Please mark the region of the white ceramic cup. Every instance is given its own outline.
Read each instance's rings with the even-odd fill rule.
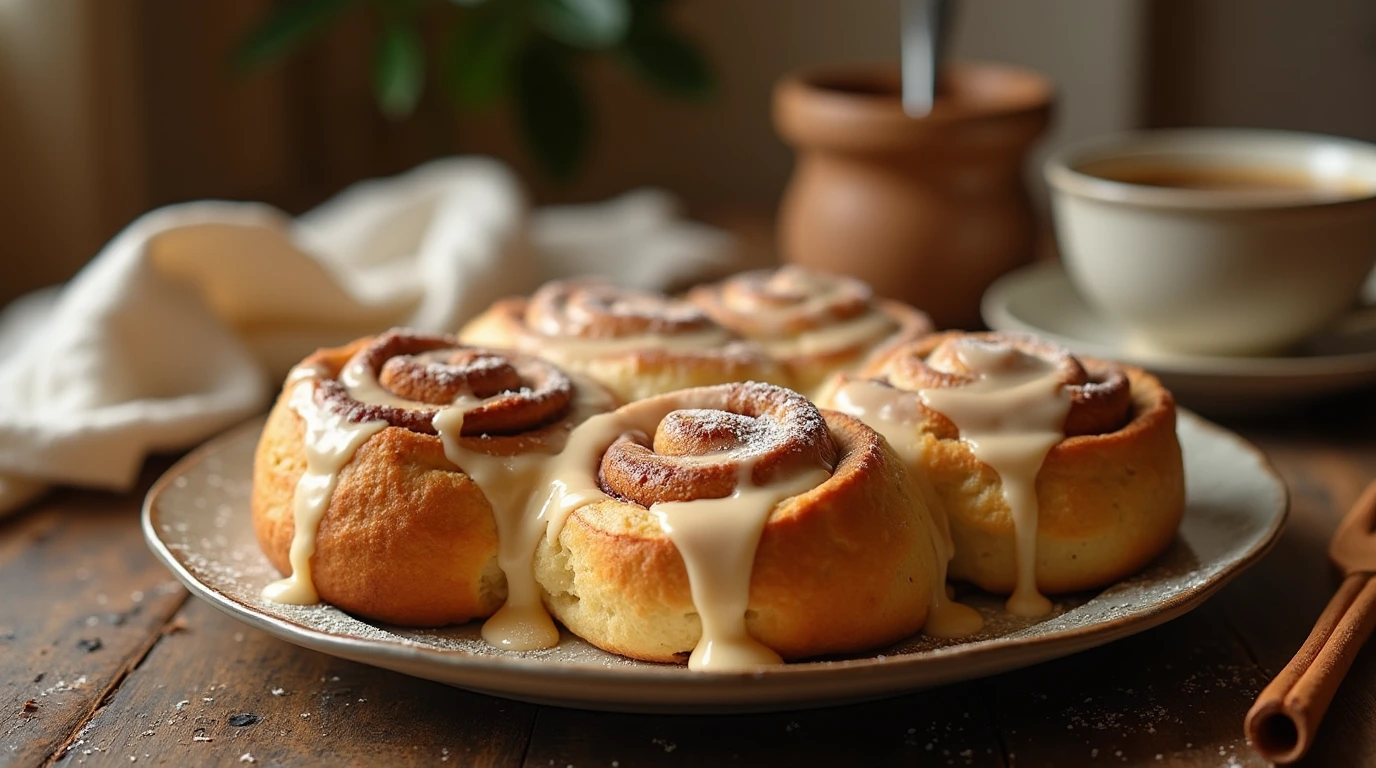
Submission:
[[[1376,144],[1320,135],[1247,129],[1187,129],[1140,132],[1096,138],[1065,148],[1051,157],[1045,166],[1062,260],[1076,289],[1097,312],[1125,326],[1134,352],[1213,355],[1261,355],[1279,353],[1352,311],[1364,281],[1376,263]],[[1205,189],[1123,182],[1163,168],[1187,171],[1194,176],[1256,174],[1259,179],[1303,181],[1305,186]]]

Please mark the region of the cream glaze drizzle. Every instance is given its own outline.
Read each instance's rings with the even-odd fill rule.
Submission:
[[[964,637],[977,633],[983,626],[983,619],[977,611],[950,598],[946,590],[947,569],[954,552],[947,511],[931,483],[926,471],[924,442],[917,427],[919,395],[862,379],[845,382],[832,393],[830,407],[858,418],[881,434],[903,461],[930,513],[927,517],[938,565],[938,578],[934,583],[929,612],[922,629],[928,635],[944,638]]]
[[[321,372],[317,369],[297,368],[289,375],[288,382],[294,382],[289,403],[305,422],[304,444],[307,466],[294,491],[294,529],[289,555],[292,572],[287,578],[275,581],[265,587],[262,594],[269,600],[283,604],[310,605],[320,601],[312,577],[310,560],[315,551],[318,528],[338,481],[340,471],[367,439],[387,426],[385,421],[354,423],[335,413],[319,406],[314,400],[315,378]]]
[[[326,374],[325,370],[322,366],[316,365],[299,365],[292,368],[289,372],[284,383],[284,388],[289,388],[302,381],[310,379],[317,378]]]
[[[518,651],[552,647],[559,642],[559,631],[543,606],[533,571],[534,552],[543,528],[540,512],[546,504],[546,495],[541,493],[548,466],[565,446],[555,443],[543,450],[509,456],[495,455],[467,447],[461,435],[465,414],[483,403],[483,399],[462,395],[437,412],[432,422],[441,440],[447,458],[472,479],[490,503],[498,535],[498,564],[506,578],[508,594],[503,606],[482,625],[483,639],[496,647]],[[365,365],[349,365],[340,377],[352,398],[362,402],[417,408],[435,407],[397,397],[380,385],[374,372]],[[611,403],[600,401],[600,391],[575,379],[575,399],[570,412],[573,419]]]
[[[829,469],[804,470],[761,487],[750,482],[754,461],[744,460],[734,493],[726,498],[656,503],[649,508],[684,560],[694,604],[702,624],[702,636],[690,656],[689,669],[715,671],[739,671],[782,662],[779,656],[750,637],[744,626],[750,581],[758,542],[768,518],[780,502],[816,487],[830,477]],[[578,426],[570,436],[565,451],[553,461],[547,479],[551,490],[539,516],[545,520],[547,541],[556,543],[569,515],[583,506],[609,499],[597,482],[598,459],[622,433],[639,430],[648,433],[667,413],[694,405],[670,399],[649,410],[633,404],[618,412],[594,416]],[[710,461],[709,456],[688,460]]]
[[[509,456],[495,455],[467,447],[461,434],[465,415],[484,401],[472,396],[460,396],[450,405],[439,410],[432,422],[441,439],[446,457],[473,480],[490,504],[498,534],[498,564],[506,578],[508,595],[502,607],[482,625],[483,639],[496,647],[517,651],[552,647],[559,642],[559,631],[544,607],[533,571],[534,552],[544,528],[543,512],[550,494],[541,490],[548,487],[549,468],[567,445],[553,442],[542,450]],[[381,386],[372,370],[364,366],[351,366],[340,377],[352,397],[362,402],[417,408],[434,407],[396,397]],[[612,404],[598,388],[570,375],[574,382],[575,399],[569,414],[573,420]]]
[[[550,492],[541,505],[539,516],[543,522],[546,538],[550,544],[556,544],[569,516],[579,508],[611,498],[602,491],[597,478],[600,458],[616,439],[626,432],[635,429],[634,423],[623,414],[614,412],[593,416],[576,427],[570,435],[563,452],[550,463],[546,478]]]
[[[498,563],[507,579],[508,601],[483,625],[483,638],[495,646],[511,650],[527,650],[554,646],[559,640],[558,631],[541,602],[533,574],[533,552],[544,527],[538,513],[548,501],[538,490],[555,453],[530,453],[503,457],[467,448],[460,437],[465,413],[484,402],[473,396],[460,396],[451,405],[439,410],[433,421],[449,460],[467,474],[482,491],[492,507],[499,538]],[[314,551],[315,535],[337,480],[337,473],[367,438],[388,425],[383,421],[354,424],[315,405],[312,397],[313,385],[300,384],[290,402],[307,420],[308,459],[316,454],[311,445],[333,445],[346,438],[344,448],[328,454],[331,462],[317,481],[309,471],[298,484],[296,526],[292,544],[293,576],[265,589],[265,596],[278,602],[315,603],[319,598],[310,580],[309,558]],[[416,409],[435,407],[396,396],[384,388],[369,367],[354,362],[341,371],[340,380],[353,399],[366,403]],[[611,404],[599,402],[599,389],[575,383],[574,417]],[[293,371],[292,377],[307,379],[324,374],[319,368]]]
[[[1035,481],[1047,453],[1064,438],[1064,425],[1071,403],[1058,367],[1051,362],[1004,345],[957,342],[956,355],[979,378],[965,387],[922,389],[918,394],[927,406],[945,415],[955,424],[976,457],[999,474],[1003,497],[1010,511],[1014,529],[1016,564],[1015,589],[1005,605],[1011,614],[1027,617],[1043,616],[1051,611],[1051,602],[1038,591],[1036,580],[1036,548],[1039,508]]]
[[[531,453],[508,456],[498,456],[467,448],[460,437],[465,414],[483,401],[473,397],[462,397],[436,414],[433,423],[442,440],[446,457],[472,479],[484,493],[492,509],[498,535],[498,564],[506,578],[508,592],[504,605],[483,624],[482,633],[485,640],[496,647],[511,650],[529,650],[552,647],[558,643],[559,633],[543,605],[533,571],[533,557],[541,532],[538,518],[527,513],[544,470],[553,454]]]
[[[382,386],[378,380],[376,373],[361,361],[352,361],[340,371],[339,380],[352,399],[362,403],[409,409],[426,409],[436,407],[397,396]]]
[[[756,342],[775,358],[786,358],[824,354],[857,346],[876,343],[895,332],[899,326],[892,318],[880,311],[873,310],[855,318],[829,325],[802,331],[788,338],[772,339],[760,339]]]
[[[760,487],[751,481],[755,461],[742,461],[734,493],[724,498],[655,503],[649,508],[682,557],[687,570],[692,598],[701,622],[702,634],[687,663],[691,670],[744,671],[756,666],[783,663],[780,655],[750,636],[745,626],[754,558],[766,521],[779,502],[815,488],[831,476],[821,467],[800,472]]]
[[[508,580],[508,601],[483,625],[483,638],[497,647],[520,651],[557,645],[559,632],[543,606],[533,572],[534,549],[542,532],[555,543],[569,515],[579,507],[609,498],[600,488],[596,478],[599,457],[621,435],[683,406],[674,401],[662,403],[650,413],[635,410],[595,415],[573,428],[561,452],[498,456],[465,448],[460,437],[464,415],[483,401],[473,397],[461,397],[437,413],[433,421],[448,458],[478,484],[492,506],[499,537],[498,563]],[[779,655],[750,637],[744,626],[755,554],[766,520],[780,502],[816,487],[831,475],[827,468],[805,470],[758,487],[750,481],[754,461],[744,460],[735,492],[726,498],[654,504],[649,508],[684,559],[694,603],[702,624],[702,635],[689,660],[690,669],[732,672],[781,662]],[[307,421],[308,468],[296,490],[296,524],[291,551],[293,576],[270,585],[263,594],[273,601],[306,604],[318,602],[308,566],[319,524],[338,479],[338,473],[365,440],[388,425],[384,421],[353,424],[313,403],[315,370],[302,375],[289,401]],[[381,386],[367,366],[350,365],[339,376],[350,396],[361,402],[416,408],[434,407],[396,397]],[[579,399],[574,412],[585,412],[588,404]]]

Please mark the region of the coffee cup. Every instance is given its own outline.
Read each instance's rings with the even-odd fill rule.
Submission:
[[[1188,129],[1139,132],[1096,138],[1062,149],[1045,166],[1062,260],[1073,285],[1093,309],[1126,329],[1131,350],[1138,354],[1265,355],[1281,353],[1351,311],[1376,261],[1376,144],[1322,135],[1250,129]]]

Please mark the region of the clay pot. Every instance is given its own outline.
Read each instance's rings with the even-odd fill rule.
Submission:
[[[978,328],[979,302],[985,288],[999,276],[1032,260],[1035,245],[1034,216],[1022,173],[1028,149],[1047,127],[1053,93],[1049,81],[1032,71],[989,64],[952,64],[945,69],[933,111],[922,119],[909,118],[901,109],[899,72],[897,66],[861,68],[786,77],[775,89],[774,116],[779,133],[798,150],[797,168],[781,203],[779,239],[781,257],[786,261],[865,279],[882,295],[903,300],[927,311],[942,328]]]

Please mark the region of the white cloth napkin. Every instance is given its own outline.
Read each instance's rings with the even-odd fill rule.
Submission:
[[[477,157],[435,161],[398,177],[362,182],[294,221],[274,208],[257,203],[199,202],[172,206],[144,215],[116,237],[68,285],[21,297],[0,314],[0,514],[13,510],[51,483],[64,483],[122,490],[131,487],[148,452],[186,448],[267,407],[289,367],[311,351],[400,324],[427,331],[451,331],[499,297],[528,292],[547,279],[582,274],[605,274],[630,287],[655,289],[719,273],[730,263],[732,241],[721,231],[679,219],[672,198],[658,191],[637,191],[601,204],[528,210],[517,182],[502,165]]]

